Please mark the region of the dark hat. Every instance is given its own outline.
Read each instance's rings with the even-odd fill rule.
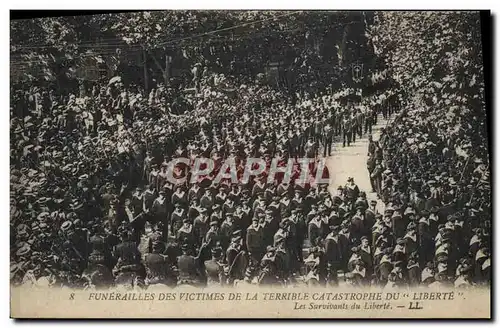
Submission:
[[[218,225],[218,221],[217,220],[213,220],[210,222],[210,226],[217,226]]]

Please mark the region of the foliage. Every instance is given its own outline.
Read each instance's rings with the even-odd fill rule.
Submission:
[[[255,76],[270,62],[281,62],[286,67],[296,68],[305,62],[315,67],[316,73],[308,74],[316,80],[318,72],[331,68],[337,59],[337,48],[341,48],[344,32],[354,41],[348,43],[342,57],[364,61],[358,50],[366,43],[363,39],[364,25],[361,13],[321,12],[248,11],[153,11],[116,13],[89,16],[55,17],[11,22],[11,54],[14,68],[31,75],[32,80],[54,76],[51,80],[64,75],[75,77],[69,71],[77,66],[87,57],[99,57],[116,71],[116,61],[130,62],[131,57],[137,66],[143,66],[142,52],[145,48],[158,63],[164,63],[163,58],[167,53],[174,57],[173,66],[188,69],[196,62],[203,62],[224,73]],[[122,50],[123,56],[117,60],[117,48]],[[328,67],[320,66],[319,62],[328,63]],[[160,66],[154,63],[148,63],[149,67]]]

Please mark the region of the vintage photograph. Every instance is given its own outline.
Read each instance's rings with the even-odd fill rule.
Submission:
[[[288,290],[383,290],[453,290],[452,299],[464,291],[491,287],[491,201],[489,131],[483,68],[484,24],[490,13],[475,11],[284,11],[161,10],[68,15],[22,18],[11,12],[10,34],[10,290],[64,290],[66,299],[83,292],[87,301],[145,300],[181,290],[227,289],[231,293],[255,287]],[[291,300],[286,294],[267,295],[267,300]],[[490,306],[489,290],[483,298]],[[447,300],[440,292],[436,300]]]

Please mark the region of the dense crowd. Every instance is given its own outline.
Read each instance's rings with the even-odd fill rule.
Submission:
[[[220,245],[225,253],[233,237],[246,238],[246,230],[253,219],[263,223],[271,205],[281,207],[288,217],[291,213],[293,199],[307,200],[310,207],[327,186],[298,187],[293,184],[266,185],[262,176],[246,185],[212,184],[208,179],[195,184],[171,185],[166,178],[167,163],[177,157],[209,157],[217,163],[231,156],[239,158],[239,167],[243,169],[247,157],[294,159],[305,156],[317,160],[321,145],[324,157],[329,155],[334,136],[343,134],[348,144],[371,127],[373,116],[353,106],[338,106],[337,100],[348,94],[348,90],[321,96],[299,95],[297,103],[291,104],[287,95],[262,84],[238,85],[221,74],[212,74],[197,64],[193,70],[193,89],[181,95],[161,85],[153,89],[147,97],[138,86],[124,86],[119,78],[113,78],[108,85],[81,91],[78,98],[74,93],[67,96],[35,87],[13,90],[11,129],[11,239],[12,278],[14,282],[37,280],[49,274],[53,283],[82,287],[84,278],[95,271],[110,270],[118,280],[123,267],[140,266],[146,252],[179,252],[188,245],[191,251],[199,252],[207,247],[215,249],[205,234],[211,227],[224,230],[227,235]],[[153,238],[159,233],[159,244],[152,241],[148,249],[136,250],[137,245],[143,245],[145,238]],[[265,248],[271,244],[260,244],[254,262],[261,261]],[[182,230],[192,226],[197,237],[184,236]],[[133,270],[138,277],[152,279],[155,274],[148,269],[148,273],[140,274]],[[234,223],[233,212],[246,217],[243,223]],[[167,263],[179,269],[174,256]],[[302,257],[300,241],[294,254]],[[227,268],[233,262],[225,260]]]
[[[347,146],[366,134],[370,134],[380,112],[387,120],[400,109],[401,97],[393,92],[351,99],[354,89],[330,90],[318,94],[300,93],[291,101],[288,94],[259,82],[241,84],[235,79],[211,72],[200,64],[193,68],[192,89],[181,91],[159,84],[147,96],[140,87],[123,84],[119,78],[113,78],[108,84],[65,96],[35,87],[13,91],[11,115],[11,279],[14,284],[65,286],[70,288],[121,286],[136,287],[227,284],[338,284],[341,279],[352,285],[392,285],[445,283],[451,278],[460,285],[487,282],[489,269],[488,234],[489,194],[481,182],[487,178],[487,170],[480,162],[483,154],[475,158],[464,151],[467,147],[459,131],[449,139],[455,121],[439,120],[425,124],[423,119],[428,113],[401,111],[393,123],[386,128],[379,141],[370,141],[368,167],[374,188],[386,208],[379,214],[380,206],[357,187],[352,177],[332,195],[325,184],[266,181],[267,171],[244,183],[214,183],[212,174],[199,181],[174,184],[168,180],[168,163],[177,158],[211,158],[219,169],[226,158],[235,158],[239,172],[244,170],[247,158],[279,159],[284,163],[306,157],[317,163],[330,155],[335,138]],[[192,173],[187,165],[176,172],[189,178]]]

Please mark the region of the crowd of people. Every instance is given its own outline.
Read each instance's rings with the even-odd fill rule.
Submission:
[[[146,96],[138,86],[124,86],[119,78],[113,78],[108,85],[81,91],[79,95],[58,95],[55,91],[32,87],[26,90],[13,89],[11,131],[11,253],[13,281],[36,280],[47,275],[60,283],[82,285],[82,277],[96,267],[103,268],[102,263],[92,263],[93,259],[105,256],[107,269],[120,271],[129,254],[116,254],[111,251],[132,240],[133,248],[143,242],[145,227],[161,233],[162,251],[188,246],[197,252],[206,241],[205,231],[211,226],[222,228],[232,224],[231,212],[245,213],[245,224],[236,224],[243,239],[253,218],[263,222],[268,205],[277,204],[289,215],[293,206],[284,206],[297,199],[313,203],[325,186],[298,187],[291,183],[287,185],[266,185],[262,176],[246,185],[215,184],[205,181],[194,184],[172,185],[166,181],[166,162],[179,157],[208,157],[218,162],[231,156],[239,158],[239,167],[244,167],[246,157],[295,159],[306,156],[318,160],[320,147],[324,156],[329,155],[334,136],[343,134],[348,144],[371,127],[373,116],[353,106],[338,106],[337,100],[349,94],[348,90],[318,97],[306,96],[294,105],[286,94],[259,83],[250,86],[237,85],[221,74],[212,74],[200,68],[203,73],[198,81],[194,73],[194,90],[174,97],[171,88],[160,85]],[[198,236],[194,239],[178,237],[184,225],[194,225]],[[178,97],[188,110],[181,114],[173,114]],[[225,252],[229,246],[230,234],[222,244]],[[142,253],[129,261],[145,259]],[[263,253],[267,245],[262,244],[258,253]],[[172,266],[177,267],[176,260],[171,258]],[[297,245],[296,256],[302,255]]]
[[[63,95],[36,87],[14,90],[11,109],[11,283],[80,288],[120,286],[146,288],[187,284],[197,286],[233,284],[297,284],[338,285],[341,280],[353,285],[414,285],[446,282],[450,277],[462,281],[459,285],[488,282],[489,278],[489,214],[488,191],[481,182],[487,178],[487,168],[480,169],[481,158],[463,153],[467,146],[457,130],[454,138],[448,138],[453,121],[422,123],[422,114],[401,110],[394,122],[384,130],[379,141],[370,141],[368,167],[373,187],[386,207],[383,213],[378,213],[380,206],[357,187],[352,177],[332,195],[325,184],[266,181],[266,171],[245,183],[214,183],[212,175],[200,181],[175,184],[168,181],[168,163],[177,158],[211,158],[219,166],[226,158],[235,158],[239,171],[244,169],[247,158],[278,158],[284,162],[305,157],[317,162],[331,154],[335,140],[340,140],[345,148],[370,133],[379,113],[387,119],[400,108],[401,98],[393,92],[351,99],[355,91],[347,88],[315,94],[298,94],[292,102],[288,94],[262,83],[241,84],[234,78],[211,72],[200,64],[193,69],[193,89],[179,91],[160,84],[147,94],[138,86],[124,85],[118,77],[101,86],[75,94]],[[181,167],[180,174],[191,175],[188,167]],[[464,169],[451,164],[462,161]]]

